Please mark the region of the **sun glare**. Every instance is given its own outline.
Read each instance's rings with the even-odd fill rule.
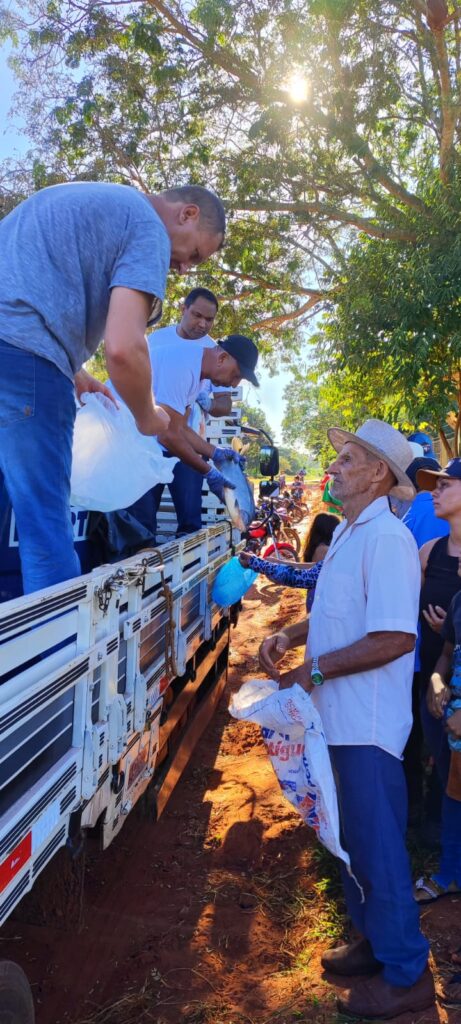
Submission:
[[[299,73],[294,72],[287,81],[286,88],[289,94],[291,100],[295,103],[302,103],[307,100],[309,93],[309,81]]]

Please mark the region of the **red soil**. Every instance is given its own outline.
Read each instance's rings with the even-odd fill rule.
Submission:
[[[86,854],[83,908],[80,917],[58,909],[56,864],[43,883],[53,910],[43,924],[24,923],[23,912],[2,931],[1,954],[22,963],[32,983],[37,1010],[37,1024],[81,1024],[90,1020],[108,1024],[132,1024],[147,1021],[157,1024],[292,1024],[296,1021],[332,1024],[338,1020],[335,1008],[336,986],[329,984],[320,967],[320,954],[340,936],[342,923],[337,908],[333,860],[321,853],[314,837],[282,797],[256,727],[231,721],[226,710],[229,695],[245,680],[259,675],[256,652],[262,636],[303,613],[303,591],[282,591],[261,581],[250,591],[237,629],[233,635],[228,693],[210,727],[199,744],[160,821],[156,825],[135,809],[110,849],[101,854],[94,839]],[[452,948],[461,945],[460,898],[440,902],[423,914],[423,926],[431,939],[439,984]],[[461,1011],[439,1009],[399,1018],[399,1024],[460,1024]],[[79,869],[68,891],[75,905]],[[323,877],[333,875],[333,883],[326,885]]]

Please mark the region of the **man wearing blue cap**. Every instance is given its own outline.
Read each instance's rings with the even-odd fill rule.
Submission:
[[[422,446],[424,456],[426,457],[435,458],[434,453],[433,442],[431,438],[427,433],[421,431],[417,431],[408,436],[408,441],[413,442]]]

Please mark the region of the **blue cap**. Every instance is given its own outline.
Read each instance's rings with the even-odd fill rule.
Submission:
[[[433,491],[436,487],[438,479],[456,479],[461,480],[461,458],[454,458],[448,462],[444,469],[437,472],[431,470],[423,469],[419,470],[416,475],[417,486],[422,490]]]
[[[424,455],[427,456],[434,456],[433,443],[431,437],[427,434],[418,430],[406,438],[410,442],[415,442],[419,444],[423,447]]]

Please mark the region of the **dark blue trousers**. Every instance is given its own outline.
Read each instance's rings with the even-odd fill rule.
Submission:
[[[180,461],[174,466],[173,481],[168,485],[174,504],[178,524],[176,536],[179,537],[193,532],[200,529],[202,525],[201,505],[202,487],[204,476],[189,466]]]
[[[176,532],[177,538],[200,529],[202,525],[201,512],[201,496],[204,476],[179,460],[173,470],[173,480],[169,485],[159,484],[150,490],[126,510],[155,538],[157,529],[157,515],[165,485],[168,486],[173,500],[178,524]],[[164,458],[171,458],[170,453],[164,452]]]
[[[446,732],[444,719],[435,719],[429,712],[424,694],[421,699],[421,717],[425,738],[430,751],[434,758],[439,776],[444,790],[442,802],[441,855],[439,869],[433,876],[437,883],[445,887],[454,882],[461,888],[461,801],[455,800],[448,796],[445,791],[447,785],[450,762],[450,749]]]
[[[0,340],[0,468],[15,515],[18,534],[24,593],[28,594],[79,575],[80,565],[74,546],[70,507],[70,483],[73,433],[76,410],[74,384],[53,363],[35,354]]]
[[[352,870],[364,892],[365,900],[362,904],[358,886],[343,868],[343,882],[348,913],[358,931],[369,940],[375,957],[384,965],[383,976],[388,983],[395,986],[412,986],[424,971],[428,958],[429,944],[420,931],[418,907],[413,897],[410,865],[405,843],[407,816],[407,793],[403,765],[397,758],[374,746],[330,746],[330,753],[337,786],[343,843],[350,856]]]

